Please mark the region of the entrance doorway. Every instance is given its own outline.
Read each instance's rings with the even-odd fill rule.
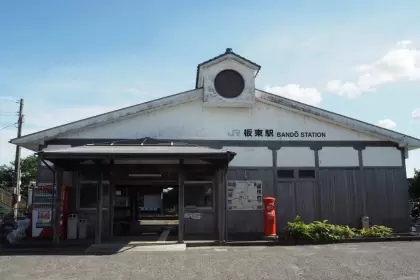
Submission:
[[[150,241],[155,241],[160,237],[166,240],[169,235],[176,235],[179,222],[178,210],[178,186],[173,185],[163,186],[154,186],[150,185],[136,186],[128,186],[120,185],[115,188],[114,225],[114,236],[136,236],[142,239],[150,239]],[[163,233],[165,236],[161,237]]]

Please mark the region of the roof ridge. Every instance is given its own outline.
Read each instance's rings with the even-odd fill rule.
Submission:
[[[337,113],[318,107],[307,104],[294,100],[265,91],[264,90],[256,89],[256,90],[265,95],[287,101],[290,104],[279,104],[277,101],[269,100],[259,97],[263,100],[294,109],[291,104],[295,103],[297,106],[294,107],[304,107],[312,111],[307,110],[306,113],[337,123],[339,123],[345,126],[350,126],[355,128],[355,129],[364,131],[368,133],[385,136],[385,137],[393,139],[395,141],[401,141],[405,139],[396,139],[388,135],[384,135],[381,131],[385,131],[391,134],[396,134],[405,138],[409,138],[413,140],[420,141],[420,139],[413,137],[403,133],[381,127],[361,120],[350,117]],[[353,126],[344,122],[337,120],[335,120],[330,116],[327,115],[333,115],[340,118],[349,120],[355,122],[356,124],[360,124],[380,130],[380,131],[370,131],[363,128]],[[313,111],[320,111],[325,114],[317,114]]]
[[[223,53],[205,61],[197,65],[196,78],[196,85],[195,87],[197,90],[198,86],[199,74],[200,67],[211,62],[216,60],[226,55],[230,55],[229,54],[236,56],[236,57],[245,61],[255,66],[260,69],[261,67],[260,65],[238,54],[234,52],[232,48],[226,48],[226,51]]]

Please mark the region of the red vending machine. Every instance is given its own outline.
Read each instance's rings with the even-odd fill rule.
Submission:
[[[53,229],[52,225],[55,206],[56,190],[51,183],[39,183],[34,188],[32,194],[32,200],[31,223],[30,231],[33,238],[42,238],[51,239],[53,236]],[[68,187],[64,186],[61,189],[60,199],[61,197],[61,205],[60,228],[59,233],[61,238],[64,239],[66,235],[67,218],[69,213],[68,191]]]

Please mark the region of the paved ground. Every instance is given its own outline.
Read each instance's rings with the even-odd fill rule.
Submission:
[[[184,252],[157,252],[153,253],[137,252],[127,252],[114,255],[98,256],[76,255],[51,255],[0,256],[0,279],[14,280],[19,279],[44,280],[81,279],[85,280],[96,279],[177,279],[227,279],[254,279],[335,279],[339,280],[350,279],[381,279],[403,280],[420,279],[420,242],[389,242],[387,243],[371,243],[289,247],[229,247],[191,248]]]

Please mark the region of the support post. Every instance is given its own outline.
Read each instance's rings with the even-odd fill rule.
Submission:
[[[102,209],[103,203],[103,172],[101,167],[99,174],[99,176],[97,188],[97,199],[96,218],[95,239],[95,244],[101,244],[102,230],[102,219],[103,213]]]
[[[272,176],[273,192],[273,196],[277,201],[278,199],[278,193],[277,174],[277,161],[278,151],[275,147],[271,149],[272,153]],[[279,213],[278,204],[279,203],[275,203],[276,213]],[[279,223],[278,218],[279,217],[277,214],[276,219],[276,225],[280,224]],[[277,231],[279,230],[277,229],[276,229]]]
[[[109,182],[110,180],[108,199],[109,199],[108,204],[108,215],[109,233],[108,233],[110,238],[112,238],[114,234],[114,218],[116,194],[115,173],[114,159],[111,159],[109,171]]]
[[[60,241],[61,221],[61,191],[63,183],[63,169],[59,168],[60,167],[55,167],[56,172],[55,173],[55,187],[53,184],[53,191],[55,191],[54,204],[55,202],[53,217],[54,217],[53,224],[53,238],[55,245],[59,245]]]
[[[365,180],[365,176],[363,160],[363,151],[364,147],[358,147],[357,151],[358,151],[359,164],[360,174],[360,181],[362,192],[362,205],[363,217],[367,216],[367,192]]]
[[[217,199],[217,208],[218,230],[218,235],[219,243],[222,243],[221,244],[226,242],[226,183],[227,185],[226,174],[223,168],[220,168],[217,172]]]
[[[184,173],[184,163],[182,159],[180,162],[180,168],[178,173],[179,181],[178,205],[179,213],[178,212],[179,217],[178,234],[178,243],[184,243],[184,223],[185,225],[184,218],[184,195],[185,191],[184,180],[185,180]]]
[[[18,215],[18,209],[21,196],[20,183],[21,185],[21,147],[18,145],[16,145],[16,149],[14,165],[14,185],[15,189],[12,197],[13,199],[13,210],[14,218],[17,219]],[[19,104],[20,104],[18,116],[18,120],[17,124],[18,124],[17,138],[21,138],[23,119],[23,103],[24,103],[23,99],[20,99]]]
[[[222,199],[223,203],[222,216],[223,226],[223,240],[221,241],[222,243],[226,242],[228,238],[227,215],[227,167],[224,167],[222,171],[223,181],[223,186]]]
[[[110,184],[108,188],[108,216],[109,234],[108,232],[109,237],[113,237],[113,229],[114,223],[113,225],[114,219],[114,210],[115,192],[115,186],[111,181]]]
[[[315,146],[310,149],[314,151],[315,165],[315,179],[317,199],[316,200],[316,210],[317,220],[323,220],[322,217],[322,194],[320,181],[319,172],[320,163],[319,160],[319,151],[323,148],[320,146]]]

